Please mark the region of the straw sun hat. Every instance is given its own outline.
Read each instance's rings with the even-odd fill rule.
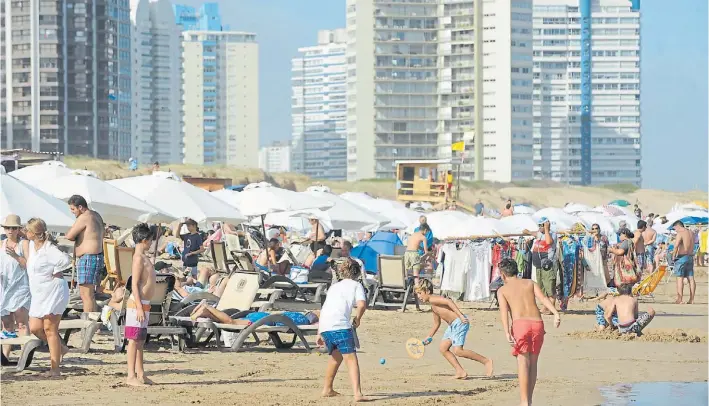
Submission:
[[[2,227],[21,227],[21,221],[20,217],[14,214],[8,214],[4,220],[2,224]]]

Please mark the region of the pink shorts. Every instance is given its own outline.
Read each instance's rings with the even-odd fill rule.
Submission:
[[[142,306],[145,317],[143,322],[138,322],[137,317],[136,305],[132,297],[127,301],[125,323],[125,330],[124,335],[127,340],[144,341],[147,337],[147,329],[150,313],[150,300],[142,300]]]
[[[539,354],[543,344],[545,331],[544,328],[544,324],[542,320],[535,320],[519,319],[513,321],[512,328],[512,334],[515,340],[515,344],[512,351],[512,355],[516,356],[520,354],[524,354],[528,353],[535,354]]]

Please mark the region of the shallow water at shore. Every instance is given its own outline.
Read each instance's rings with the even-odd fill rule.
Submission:
[[[692,405],[709,405],[708,386],[707,382],[641,382],[643,383],[621,384],[600,388],[601,395],[605,398],[604,406],[621,406],[633,404],[651,406],[657,406],[673,404]]]

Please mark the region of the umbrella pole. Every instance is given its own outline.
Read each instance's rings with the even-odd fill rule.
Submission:
[[[265,214],[261,214],[263,236],[264,240],[267,259],[267,267],[269,267],[270,263],[270,259],[268,251],[268,243],[265,226]]]

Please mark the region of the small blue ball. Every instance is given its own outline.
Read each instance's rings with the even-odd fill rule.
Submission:
[[[382,365],[386,363],[386,362],[385,358],[381,358],[379,362],[381,363],[379,364],[383,364]]]

